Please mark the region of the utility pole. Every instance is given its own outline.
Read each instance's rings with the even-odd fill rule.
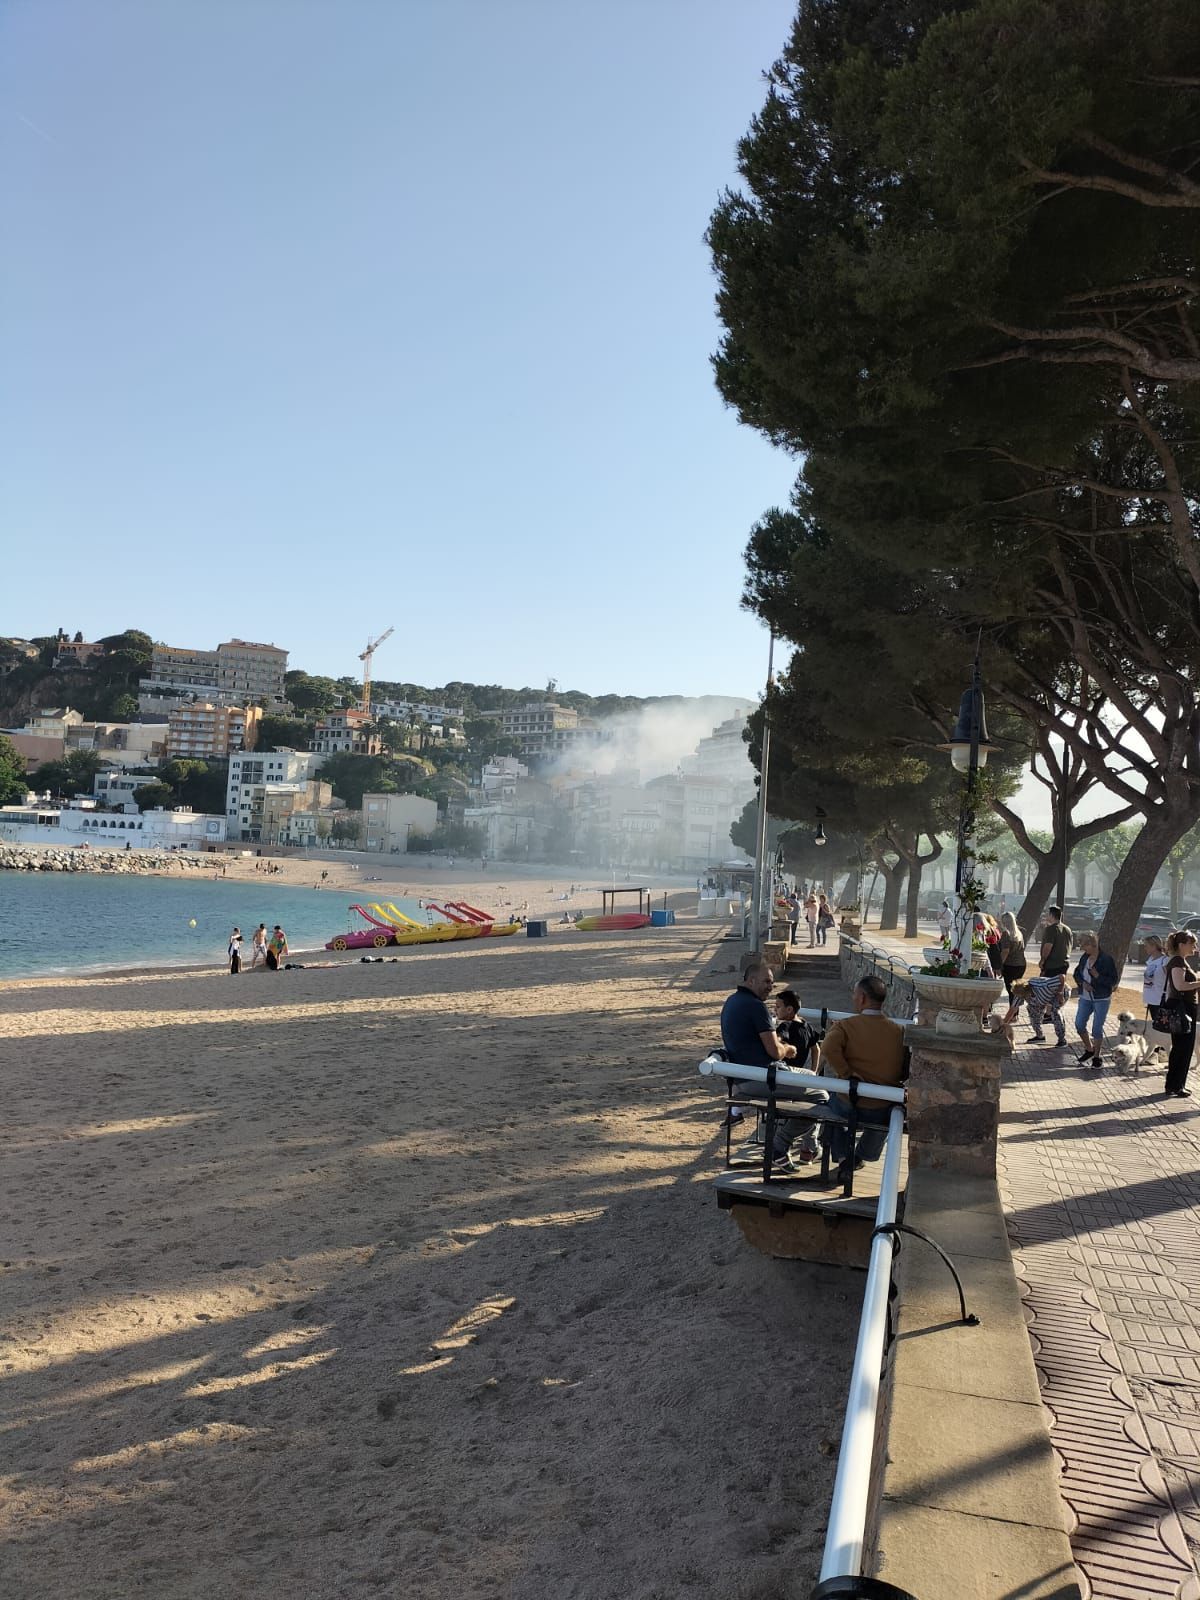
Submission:
[[[768,807],[767,796],[770,754],[770,721],[769,698],[773,682],[773,657],[775,638],[772,631],[769,643],[768,667],[764,703],[757,824],[752,926],[753,949],[759,949],[762,940],[765,876],[768,871],[766,845],[768,826]]]

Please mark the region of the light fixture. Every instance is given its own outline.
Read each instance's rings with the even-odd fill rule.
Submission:
[[[824,846],[827,842],[827,837],[823,826],[824,820],[827,814],[821,807],[815,808],[818,821],[818,825],[816,833],[813,838],[813,844],[819,847]]]
[[[954,770],[966,774],[970,766],[973,730],[973,699],[978,694],[977,759],[979,768],[985,767],[989,753],[1000,748],[989,742],[986,724],[985,704],[982,689],[974,685],[962,694],[957,722],[951,734],[949,742],[938,747],[949,751]]]

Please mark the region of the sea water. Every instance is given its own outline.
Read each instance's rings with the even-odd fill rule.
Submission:
[[[243,931],[243,963],[250,965],[252,933],[260,922],[283,925],[291,952],[319,949],[338,933],[362,922],[348,911],[354,892],[281,887],[266,877],[261,881],[214,881],[198,875],[178,878],[120,876],[86,873],[0,871],[0,978],[124,968],[225,963],[228,938],[235,924]]]

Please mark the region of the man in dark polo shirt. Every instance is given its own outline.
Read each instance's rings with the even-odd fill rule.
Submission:
[[[1042,941],[1040,955],[1040,968],[1042,977],[1056,977],[1066,975],[1069,966],[1073,942],[1072,930],[1062,921],[1062,909],[1058,906],[1051,906],[1048,911],[1046,923],[1042,933]]]
[[[766,1068],[773,1061],[783,1064],[794,1063],[797,1052],[795,1046],[781,1041],[766,1003],[774,985],[773,973],[765,961],[754,959],[748,965],[741,982],[724,1003],[721,1015],[722,1042],[730,1063]],[[775,1126],[772,1162],[783,1170],[791,1170],[788,1158],[792,1141],[809,1130],[809,1121],[796,1118],[779,1118]],[[765,1091],[762,1082],[747,1080],[735,1086],[735,1095],[748,1098],[762,1096]],[[779,1094],[780,1099],[801,1098],[801,1091]],[[796,1063],[799,1069],[808,1063]]]

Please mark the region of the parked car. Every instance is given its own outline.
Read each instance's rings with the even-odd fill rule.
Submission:
[[[1176,920],[1168,914],[1144,913],[1138,920],[1128,954],[1128,961],[1142,963],[1147,959],[1144,941],[1149,935],[1154,935],[1163,940],[1176,928]],[[1200,917],[1196,923],[1200,926]]]

